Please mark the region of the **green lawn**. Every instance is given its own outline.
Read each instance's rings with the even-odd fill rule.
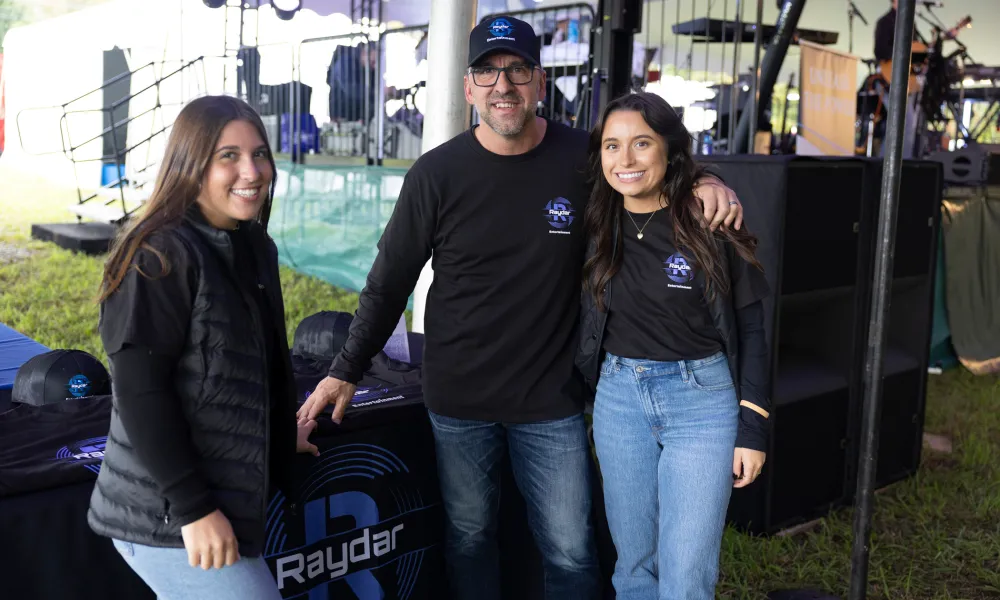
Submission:
[[[5,264],[0,251],[0,322],[26,334],[52,348],[79,348],[106,360],[97,332],[98,308],[95,300],[102,273],[103,259],[81,255],[30,239],[30,224],[35,223],[70,222],[74,217],[65,209],[77,198],[75,189],[54,189],[42,180],[13,173],[0,161],[0,243],[27,249],[32,253],[27,259]],[[334,310],[354,313],[357,303],[357,294],[338,289],[317,279],[299,274],[283,265],[280,270],[286,310],[286,322],[290,343],[296,326],[303,318],[320,310]]]
[[[918,476],[878,493],[870,567],[870,597],[897,600],[1000,598],[1000,385],[997,378],[974,377],[959,368],[929,379],[926,431],[947,435],[954,443],[953,454],[925,453]],[[101,259],[81,256],[28,240],[29,223],[47,219],[66,220],[64,206],[74,198],[73,190],[48,190],[42,182],[27,180],[4,171],[0,162],[0,247],[14,245],[32,250],[30,257],[4,264],[0,251],[0,321],[52,347],[82,348],[104,359],[96,333],[97,307],[93,301],[101,270]],[[851,510],[842,510],[822,520],[814,530],[793,536],[756,540],[729,530],[724,541],[720,595],[726,598],[764,598],[768,590],[791,587],[812,587],[847,596],[852,519]],[[281,273],[288,315],[289,336],[302,318],[320,309],[353,311],[358,297],[283,268]]]

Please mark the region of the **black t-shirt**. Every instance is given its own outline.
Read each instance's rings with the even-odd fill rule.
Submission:
[[[680,252],[674,244],[672,218],[666,209],[652,214],[627,213],[622,209],[623,256],[620,271],[611,279],[611,299],[604,344],[604,350],[621,357],[662,361],[694,360],[708,357],[723,349],[721,336],[714,324],[705,296],[705,274],[691,254]],[[768,289],[763,273],[739,258],[729,269],[735,309],[742,308],[766,297]],[[635,235],[647,220],[641,240]]]
[[[874,56],[876,60],[886,61],[891,60],[894,40],[896,17],[897,13],[895,9],[891,9],[877,21],[874,36]]]
[[[589,193],[586,174],[588,132],[549,122],[543,141],[528,153],[506,157],[486,151],[471,129],[422,156],[407,173],[395,210],[379,243],[379,253],[369,275],[348,339],[329,374],[348,381],[357,381],[389,337],[427,259],[433,254],[434,279],[427,298],[423,379],[426,404],[433,411],[456,418],[495,421],[530,422],[571,416],[582,410],[583,389],[574,368],[582,264],[585,247],[583,218]]]

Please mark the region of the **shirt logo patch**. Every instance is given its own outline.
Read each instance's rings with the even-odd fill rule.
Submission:
[[[545,217],[551,228],[549,233],[569,235],[571,233],[569,230],[574,220],[575,214],[575,210],[569,200],[559,196],[558,198],[551,200],[545,205],[544,213]]]
[[[668,287],[676,287],[684,289],[693,289],[687,285],[693,280],[695,275],[693,268],[688,262],[682,254],[678,252],[670,256],[664,263],[664,271],[667,275],[669,279],[679,285],[671,285]]]

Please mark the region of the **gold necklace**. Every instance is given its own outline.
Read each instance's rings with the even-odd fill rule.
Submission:
[[[626,213],[629,217],[638,231],[637,235],[637,239],[643,239],[643,231],[649,223],[653,217],[662,207],[659,207],[651,213],[645,224],[640,229],[632,216],[630,211],[627,209],[625,209]]]

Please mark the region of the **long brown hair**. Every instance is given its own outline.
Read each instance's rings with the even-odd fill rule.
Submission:
[[[267,142],[267,134],[259,115],[243,100],[226,96],[204,96],[191,101],[181,111],[175,121],[168,139],[154,189],[141,212],[121,231],[110,250],[105,266],[98,301],[102,302],[119,288],[139,249],[148,250],[158,257],[164,274],[170,268],[167,258],[146,243],[150,235],[180,222],[198,198],[202,181],[223,130],[231,121],[244,121],[254,126],[263,140]],[[255,220],[267,229],[276,180],[273,176],[266,200]],[[273,156],[268,148],[268,160],[275,175],[276,171]]]
[[[613,247],[616,227],[621,234],[620,215],[624,201],[623,196],[612,187],[603,174],[601,158],[603,131],[609,116],[617,111],[634,111],[640,114],[648,125],[665,140],[667,148],[667,167],[660,192],[667,199],[674,230],[674,242],[678,250],[704,270],[706,277],[706,298],[713,298],[716,292],[728,293],[730,281],[719,255],[722,240],[731,242],[742,258],[758,268],[763,269],[755,256],[757,239],[743,227],[738,231],[720,226],[714,234],[705,225],[700,203],[693,193],[695,183],[707,173],[703,167],[695,163],[690,152],[691,137],[679,116],[664,99],[647,91],[623,95],[608,104],[590,136],[590,167],[593,186],[585,220],[587,233],[596,244],[596,252],[586,263],[584,269],[584,288],[593,295],[599,308],[604,311],[603,290],[620,268],[622,260],[622,235],[617,236],[617,248]]]

